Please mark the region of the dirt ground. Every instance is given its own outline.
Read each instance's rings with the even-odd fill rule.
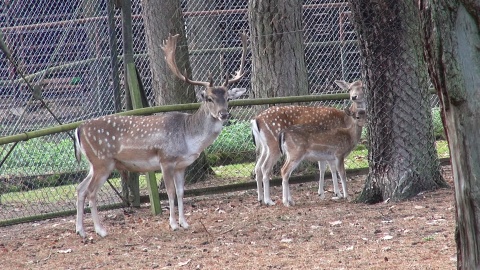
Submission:
[[[456,251],[454,239],[455,213],[453,188],[424,193],[409,201],[398,203],[387,202],[374,205],[356,204],[342,200],[331,200],[332,192],[327,193],[327,199],[323,201],[317,197],[317,182],[291,185],[296,205],[288,208],[281,205],[281,187],[272,188],[272,198],[278,203],[270,208],[257,204],[255,190],[190,198],[185,199],[187,219],[191,227],[187,230],[171,231],[168,225],[168,209],[158,216],[151,216],[148,204],[130,213],[121,209],[100,212],[109,234],[104,238],[95,235],[91,218],[88,213],[85,223],[88,236],[85,242],[75,233],[74,216],[0,228],[0,269],[234,269],[445,269],[456,269]],[[349,177],[350,194],[361,192],[364,176]],[[453,186],[449,167],[444,167],[446,181]],[[331,189],[331,181],[327,181],[327,189]]]

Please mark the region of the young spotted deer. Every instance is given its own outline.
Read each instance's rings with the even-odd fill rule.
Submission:
[[[201,93],[202,102],[200,107],[195,113],[191,114],[176,112],[147,116],[106,116],[87,121],[76,129],[76,147],[77,159],[80,159],[80,152],[86,156],[90,166],[89,175],[77,186],[77,208],[76,231],[81,237],[85,237],[85,233],[83,221],[84,215],[84,204],[86,197],[90,201],[91,213],[96,233],[103,237],[107,234],[99,219],[97,208],[97,193],[114,168],[122,171],[145,172],[158,170],[162,171],[168,196],[170,211],[169,221],[170,227],[174,230],[179,228],[175,215],[175,206],[174,199],[177,195],[179,220],[180,226],[184,228],[189,227],[184,215],[183,202],[185,169],[197,159],[202,151],[216,139],[229,115],[227,100],[239,97],[244,93],[246,89],[227,89],[228,85],[242,79],[246,53],[246,35],[242,33],[242,42],[243,48],[240,67],[232,79],[227,78],[222,86],[214,86],[211,76],[209,82],[197,81],[192,81],[179,71],[175,59],[176,43],[179,35],[170,36],[164,43],[162,48],[165,54],[165,60],[171,71],[180,79],[188,83],[206,87]]]
[[[293,125],[311,124],[327,130],[339,127],[347,127],[351,117],[341,110],[330,107],[302,106],[275,106],[267,109],[259,114],[251,122],[253,135],[257,151],[257,160],[255,168],[255,174],[257,185],[258,202],[262,202],[266,205],[272,205],[276,204],[270,198],[269,182],[273,167],[280,157],[281,153],[278,144],[278,136],[282,130]],[[350,83],[340,80],[334,82],[344,90],[349,91],[350,98],[353,102],[350,111],[354,113],[359,109],[365,109],[365,102],[362,81],[355,81]],[[318,192],[321,198],[324,198],[323,184],[326,165],[325,161],[319,161],[320,177],[320,186]],[[333,181],[334,190],[335,196],[341,197],[337,181]]]
[[[312,161],[327,161],[331,169],[333,181],[337,181],[336,176],[338,170],[346,199],[348,195],[346,184],[346,174],[344,164],[344,159],[354,148],[360,140],[362,131],[366,118],[366,114],[364,109],[358,109],[356,113],[349,118],[348,128],[341,127],[327,130],[320,126],[307,124],[290,126],[281,132],[279,136],[279,144],[281,151],[286,157],[285,164],[281,167],[283,203],[286,206],[294,205],[289,188],[289,178],[294,169],[298,166],[300,162],[306,159]]]

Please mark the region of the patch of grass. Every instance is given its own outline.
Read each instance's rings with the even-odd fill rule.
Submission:
[[[361,144],[359,144],[354,151],[353,151],[349,154],[345,160],[345,168],[347,169],[351,169],[364,168],[368,167],[368,150],[365,145]]]
[[[250,163],[235,164],[223,166],[214,167],[213,169],[215,173],[215,176],[221,178],[233,178],[231,177],[240,178],[244,178],[248,179],[253,171],[255,166],[255,162],[248,162]]]
[[[49,203],[53,203],[63,201],[70,201],[75,200],[76,196],[76,190],[75,192],[76,185],[69,185],[50,187],[43,188],[27,191],[23,191],[13,192],[2,194],[1,199],[2,203],[18,203],[25,204],[34,202]]]
[[[448,146],[448,142],[445,140],[438,140],[440,141],[436,141],[436,144],[437,154],[439,158],[446,158],[450,157],[449,147]]]
[[[422,241],[428,242],[426,241],[431,241],[435,240],[435,236],[433,235],[429,235],[431,236],[427,236],[422,239]]]
[[[32,190],[24,191],[17,191],[7,192],[3,194],[0,194],[2,203],[15,203],[26,204],[34,202],[48,203],[52,203],[64,201],[76,201],[76,188],[78,183],[59,186],[44,187]],[[110,182],[117,190],[121,191],[121,180],[119,177],[108,178]],[[140,189],[143,190],[147,189],[146,177],[143,173],[139,177],[139,181]],[[156,173],[156,178],[158,183],[163,175],[160,173]],[[103,187],[110,189],[109,183],[105,183]]]

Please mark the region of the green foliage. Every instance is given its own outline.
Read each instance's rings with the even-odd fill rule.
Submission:
[[[438,140],[440,141],[436,141],[436,144],[437,154],[439,158],[448,158],[450,155],[449,151],[448,142],[445,140]]]
[[[221,133],[212,145],[206,149],[207,159],[212,166],[226,164],[242,163],[255,160],[255,148],[251,135],[250,123],[247,121],[231,120],[227,126],[225,126]]]
[[[2,176],[9,175],[16,175],[27,176],[51,174],[56,174],[64,172],[78,171],[79,167],[76,161],[74,152],[73,141],[70,139],[63,139],[57,142],[55,141],[51,141],[41,138],[36,138],[24,142],[20,142],[14,149],[9,158],[7,158],[2,168],[0,168]],[[8,150],[11,145],[3,146]]]
[[[444,129],[440,113],[440,108],[436,107],[432,109],[432,117],[434,130],[435,138],[444,140],[446,139],[444,131]]]
[[[242,181],[245,181],[245,179],[249,179],[253,171],[255,166],[255,162],[250,162],[248,163],[234,164],[232,165],[220,166],[213,168],[215,173],[215,177],[220,178],[226,179],[229,178],[235,178],[242,179]]]
[[[248,121],[235,120],[231,120],[228,125],[224,127],[221,133],[212,145],[206,149],[207,154],[217,152],[243,152],[254,151],[255,149],[252,139],[250,124]]]

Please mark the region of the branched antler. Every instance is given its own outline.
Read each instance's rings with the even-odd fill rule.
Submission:
[[[234,83],[240,80],[244,75],[244,70],[245,62],[247,47],[247,36],[245,33],[241,33],[242,48],[242,52],[241,63],[239,68],[231,79],[228,79],[228,76],[224,84],[224,86],[227,86],[229,84]]]
[[[179,36],[179,34],[173,36],[169,34],[169,35],[168,39],[163,42],[162,50],[164,51],[165,55],[165,59],[167,64],[172,72],[180,79],[190,84],[208,87],[209,86],[211,86],[209,82],[199,81],[195,81],[191,80],[185,75],[180,72],[176,63],[175,57],[176,53],[176,48],[177,40]]]
[[[178,33],[177,35],[170,35],[163,43],[162,49],[165,54],[165,59],[167,64],[172,72],[180,79],[190,84],[202,86],[209,87],[213,86],[213,81],[210,74],[208,82],[202,81],[194,81],[190,79],[186,76],[186,71],[182,74],[178,68],[175,58],[177,41],[179,37]],[[228,75],[223,86],[227,86],[229,84],[234,83],[240,80],[244,75],[244,70],[246,54],[247,46],[247,35],[244,33],[241,34],[242,48],[242,53],[240,66],[232,78],[228,79]]]

